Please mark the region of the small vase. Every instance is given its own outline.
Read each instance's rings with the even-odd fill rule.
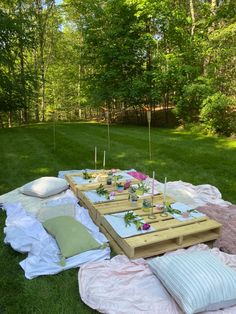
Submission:
[[[118,192],[122,192],[124,190],[124,186],[117,186],[116,188]]]
[[[145,212],[150,212],[150,210],[152,205],[149,200],[144,199],[143,202],[142,206],[142,210]]]
[[[139,189],[137,189],[136,192],[137,195],[143,195],[144,194],[143,190]]]

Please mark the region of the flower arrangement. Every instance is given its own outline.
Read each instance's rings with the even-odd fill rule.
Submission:
[[[138,182],[138,185],[136,189],[136,194],[141,195],[145,194],[143,193],[148,193],[150,191],[150,187],[147,186],[144,182],[140,182],[139,184]]]
[[[129,194],[129,198],[131,202],[137,202],[138,198],[139,198],[137,194],[133,193],[131,194]]]
[[[83,173],[83,179],[88,180],[92,178],[92,175],[87,172],[87,171],[86,169]]]
[[[125,191],[127,188],[128,190],[131,185],[131,180],[126,180],[126,182],[124,183],[124,187]]]
[[[191,212],[195,213],[199,212],[198,211],[194,209],[190,209],[185,212],[181,212],[183,211],[177,209],[173,209],[170,204],[166,204],[165,209],[166,207],[166,212],[167,212],[171,214],[176,214],[180,215],[184,218],[188,218],[190,216]]]
[[[107,200],[108,199],[110,198],[110,193],[106,190],[102,184],[100,184],[98,188],[97,187],[96,191],[99,196],[105,196]]]
[[[135,194],[136,190],[136,187],[135,187],[131,185],[129,188],[129,194]]]
[[[152,205],[150,201],[146,199],[144,199],[143,202],[142,207],[143,211],[148,212],[149,212],[151,207],[152,207]]]
[[[121,179],[122,179],[122,176],[120,175],[113,175],[113,178],[115,182],[116,182]]]
[[[116,185],[116,189],[119,191],[123,191],[124,189],[124,184],[121,182],[117,182]]]
[[[131,211],[129,211],[125,214],[124,218],[125,224],[126,227],[131,225],[132,223],[136,225],[137,230],[147,230],[151,227],[150,226],[148,223],[144,223],[140,217],[135,214]]]

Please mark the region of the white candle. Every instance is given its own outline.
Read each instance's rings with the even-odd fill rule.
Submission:
[[[106,151],[104,151],[103,162],[103,167],[105,170],[105,165],[106,155]]]
[[[97,147],[95,145],[95,165],[97,162]]]
[[[165,177],[164,186],[163,200],[164,204],[166,201],[166,189],[167,177]]]
[[[153,171],[153,175],[152,186],[152,194],[154,197],[154,187],[155,175],[155,171]]]

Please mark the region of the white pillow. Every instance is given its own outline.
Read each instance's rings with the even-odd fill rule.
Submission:
[[[66,180],[64,179],[59,178],[55,177],[42,177],[26,184],[19,189],[21,193],[31,196],[33,196],[43,198],[51,196],[59,193],[63,191],[68,188],[68,184]]]
[[[209,252],[187,252],[189,253],[167,255],[150,260],[148,263],[154,274],[158,277],[169,292],[185,313],[188,314],[198,313],[204,311],[216,310],[234,305],[236,304],[236,271],[222,263],[219,259]]]
[[[61,216],[69,216],[74,218],[75,216],[75,205],[71,203],[66,203],[68,204],[63,204],[51,206],[42,206],[37,216],[38,220],[41,222],[43,222],[49,219]]]

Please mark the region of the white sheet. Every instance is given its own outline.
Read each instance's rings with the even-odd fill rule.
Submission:
[[[75,267],[79,267],[85,263],[110,258],[110,249],[107,247],[103,249],[95,250],[91,250],[66,259],[66,264],[64,267],[60,266],[60,251],[54,238],[47,233],[40,222],[35,218],[37,213],[27,212],[19,202],[17,203],[5,203],[4,205],[7,214],[6,225],[4,229],[5,237],[4,242],[11,245],[14,250],[24,253],[28,253],[28,255],[20,264],[24,271],[26,278],[31,279],[41,275],[55,274],[67,269]],[[75,206],[76,218],[77,220],[84,224],[98,242],[103,243],[108,241],[102,233],[100,233],[98,227],[94,224],[89,215],[87,210],[77,205]],[[65,194],[61,195],[61,198],[57,196],[48,200],[48,204],[53,205],[61,204],[68,201],[77,203],[77,199],[69,189]],[[40,203],[45,204],[46,199]]]
[[[167,182],[166,187],[166,195],[172,197],[176,202],[180,202],[185,204],[191,207],[191,208],[195,208],[199,206],[202,206],[208,203],[219,205],[226,206],[230,205],[231,203],[223,200],[220,191],[215,187],[211,185],[207,184],[199,185],[195,186],[190,183],[184,182],[180,180],[180,181]],[[160,182],[156,181],[154,185],[157,191],[163,192],[164,188],[164,184]],[[148,177],[144,182],[151,185],[152,180]]]
[[[51,201],[55,201],[59,198],[62,202],[62,199],[65,199],[65,202],[72,202],[72,200],[75,204],[77,202],[76,198],[72,199],[71,196],[70,190],[67,190],[63,192],[53,196],[45,198],[42,198],[30,196],[23,194],[20,192],[19,188],[16,189],[11,191],[7,193],[0,196],[0,203],[7,204],[14,204],[21,203],[22,207],[28,212],[32,213],[36,216],[42,206],[47,205]]]

